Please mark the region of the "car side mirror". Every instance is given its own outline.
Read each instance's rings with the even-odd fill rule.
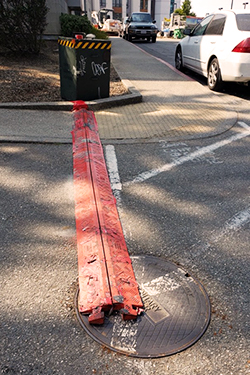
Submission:
[[[155,24],[156,22],[156,20],[153,20],[152,23]]]

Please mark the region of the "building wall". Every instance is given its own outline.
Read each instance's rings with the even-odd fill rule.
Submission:
[[[79,16],[83,15],[84,7],[84,0],[67,0],[68,10],[69,8],[70,14],[81,15]],[[86,8],[88,8],[87,5],[87,1],[86,4]]]
[[[171,14],[170,15],[171,4],[171,0],[155,0],[155,17],[156,23],[159,29],[161,29],[161,25],[164,18],[170,18]],[[174,3],[174,9],[180,8],[180,4],[181,0],[175,0]]]
[[[157,25],[159,29],[161,29],[161,25],[164,18],[170,18],[170,16],[171,0],[148,0],[148,12],[151,13],[151,4],[154,8],[154,14],[152,14],[153,17],[156,21],[156,25]],[[122,11],[123,19],[128,15],[131,15],[131,13],[140,11],[140,0],[123,0],[123,7]],[[180,8],[180,6],[181,0],[175,0],[174,3],[174,9]]]
[[[99,0],[92,0],[92,4],[93,10],[98,10],[96,8],[99,6],[100,2]]]
[[[140,10],[140,0],[123,0],[123,18],[127,16],[129,16],[134,12],[139,12]],[[151,0],[148,0],[148,12],[151,13]]]
[[[62,13],[68,13],[71,6],[80,7],[84,12],[84,4],[86,4],[86,11],[90,20],[90,14],[92,10],[100,11],[100,0],[47,0],[47,5],[49,9],[47,20],[48,24],[46,29],[45,34],[54,35],[60,35],[60,25],[59,18]],[[151,13],[151,5],[155,7],[155,11],[154,18],[159,29],[161,29],[161,25],[163,20],[170,17],[170,10],[171,0],[148,0],[148,12]],[[140,12],[140,0],[122,0],[122,18],[123,20],[126,16],[130,16],[134,12]],[[112,9],[113,7],[112,0],[106,0],[106,8]],[[175,0],[174,3],[175,4],[174,8],[180,8],[181,0]]]
[[[159,29],[161,29],[161,25],[164,18],[170,18],[171,0],[148,0],[148,12],[151,13],[151,3],[154,8],[154,14],[152,14],[153,17],[156,21],[156,25],[157,25]],[[131,13],[140,11],[140,0],[122,0],[127,4],[128,14],[130,15]],[[174,3],[174,9],[180,8],[180,6],[181,0],[175,0]]]
[[[82,8],[84,7],[83,2],[83,0],[67,0],[68,7],[76,8],[78,7],[82,7]]]
[[[161,23],[164,18],[169,16],[169,12],[170,0],[155,0],[155,16],[156,24],[158,27],[158,29],[161,29]]]
[[[92,0],[82,0],[83,4],[82,10],[83,9],[85,12],[86,10],[86,13],[89,19],[91,20],[91,16],[92,10],[94,10],[92,2]],[[86,4],[86,9],[84,9],[84,4]]]
[[[67,1],[65,0],[46,0],[46,4],[49,9],[49,11],[47,15],[47,26],[45,31],[45,35],[59,35],[60,33],[60,25],[59,18],[62,12],[63,13],[68,13],[68,8]]]

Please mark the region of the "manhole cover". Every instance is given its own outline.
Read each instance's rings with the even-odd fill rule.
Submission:
[[[133,269],[138,283],[145,310],[135,321],[122,321],[120,313],[112,313],[110,316],[106,315],[104,324],[100,326],[88,324],[88,317],[80,313],[76,307],[77,316],[82,326],[92,338],[101,344],[106,346],[112,350],[131,356],[143,358],[155,358],[174,354],[187,348],[196,342],[204,333],[209,323],[210,317],[210,303],[207,295],[204,289],[200,283],[181,268],[170,262],[158,258],[147,256],[132,257]]]

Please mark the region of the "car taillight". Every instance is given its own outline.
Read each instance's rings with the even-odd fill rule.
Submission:
[[[239,43],[232,51],[232,52],[249,53],[250,53],[250,38],[248,38],[244,40]]]

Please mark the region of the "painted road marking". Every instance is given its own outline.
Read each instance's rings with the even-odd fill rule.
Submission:
[[[171,291],[177,289],[181,286],[174,278],[170,277],[172,276],[168,273],[164,275],[154,279],[146,283],[142,283],[141,287],[147,292],[149,296],[154,296]]]
[[[171,159],[171,160],[175,160],[185,155],[187,155],[191,152],[192,148],[191,146],[187,144],[182,142],[178,143],[170,144],[166,141],[160,141],[160,145],[164,153],[170,155]],[[205,162],[211,165],[214,164],[220,164],[224,162],[216,157],[215,152],[214,151],[213,153],[207,154],[199,158],[195,158],[194,160],[191,160],[191,162],[195,162],[200,161]],[[200,149],[200,145],[194,148],[196,149]]]
[[[121,185],[120,178],[118,170],[118,165],[115,151],[115,147],[112,145],[107,145],[105,148],[106,153],[106,157],[107,167],[109,172],[110,180],[112,184],[112,188],[115,190],[121,190]]]
[[[249,130],[250,126],[243,122],[238,122],[239,125],[247,130]]]
[[[191,161],[204,155],[220,148],[240,139],[244,138],[250,135],[250,127],[246,124],[242,122],[237,123],[245,130],[234,135],[229,138],[201,148],[187,155],[185,155],[176,160],[171,163],[166,164],[161,167],[147,171],[143,172],[131,181],[125,182],[122,186],[128,186],[136,183],[140,183],[145,181],[162,173],[170,170],[175,167],[183,164],[186,162]]]
[[[201,157],[235,141],[241,139],[250,135],[250,126],[243,122],[238,122],[238,124],[246,130],[229,138],[211,145],[203,147],[189,154],[188,153],[182,156],[175,160],[171,163],[166,164],[159,168],[144,172],[138,175],[134,180],[125,182],[123,186],[128,186],[137,183],[142,182],[163,172],[170,170],[174,167]],[[105,148],[106,159],[109,176],[112,190],[115,196],[120,204],[120,191],[122,190],[122,184],[120,180],[116,155],[115,148],[113,145],[107,145]]]
[[[108,171],[111,187],[112,190],[117,202],[117,205],[120,206],[121,200],[121,198],[120,193],[122,189],[122,185],[121,183],[118,169],[118,165],[116,156],[115,147],[112,145],[105,146],[106,163]]]
[[[131,182],[127,182],[123,185],[127,186],[133,183],[146,181],[145,180],[158,174],[171,169],[175,166],[180,165],[187,161],[193,160],[219,148],[250,135],[250,126],[243,122],[238,122],[239,125],[246,130],[239,134],[233,136],[223,141],[217,142],[212,145],[204,147],[192,153],[184,155],[177,160],[158,169],[142,173]],[[212,245],[217,243],[221,238],[227,236],[230,232],[239,230],[246,224],[250,222],[250,207],[249,207],[235,214],[232,218],[228,220],[219,232],[211,237],[210,241],[200,245],[197,249],[197,244],[193,245],[197,250],[192,255],[196,257],[207,251]],[[120,180],[116,155],[114,146],[108,145],[106,148],[106,155],[111,185],[114,193],[119,194],[119,199],[122,186]]]
[[[131,352],[136,352],[137,337],[139,322],[139,316],[136,321],[130,322],[132,321],[121,321],[120,317],[118,316],[114,316],[114,320],[113,325],[111,341],[111,347],[113,347],[119,350],[122,350],[127,349]]]
[[[220,230],[220,232],[212,236],[209,242],[206,242],[199,247],[198,248],[193,254],[193,257],[196,257],[207,251],[210,247],[217,243],[222,237],[226,237],[231,231],[236,231],[240,229],[246,224],[250,221],[250,207],[247,208],[237,213],[229,220],[225,223],[224,227]],[[192,247],[197,248],[197,244],[196,244]]]

